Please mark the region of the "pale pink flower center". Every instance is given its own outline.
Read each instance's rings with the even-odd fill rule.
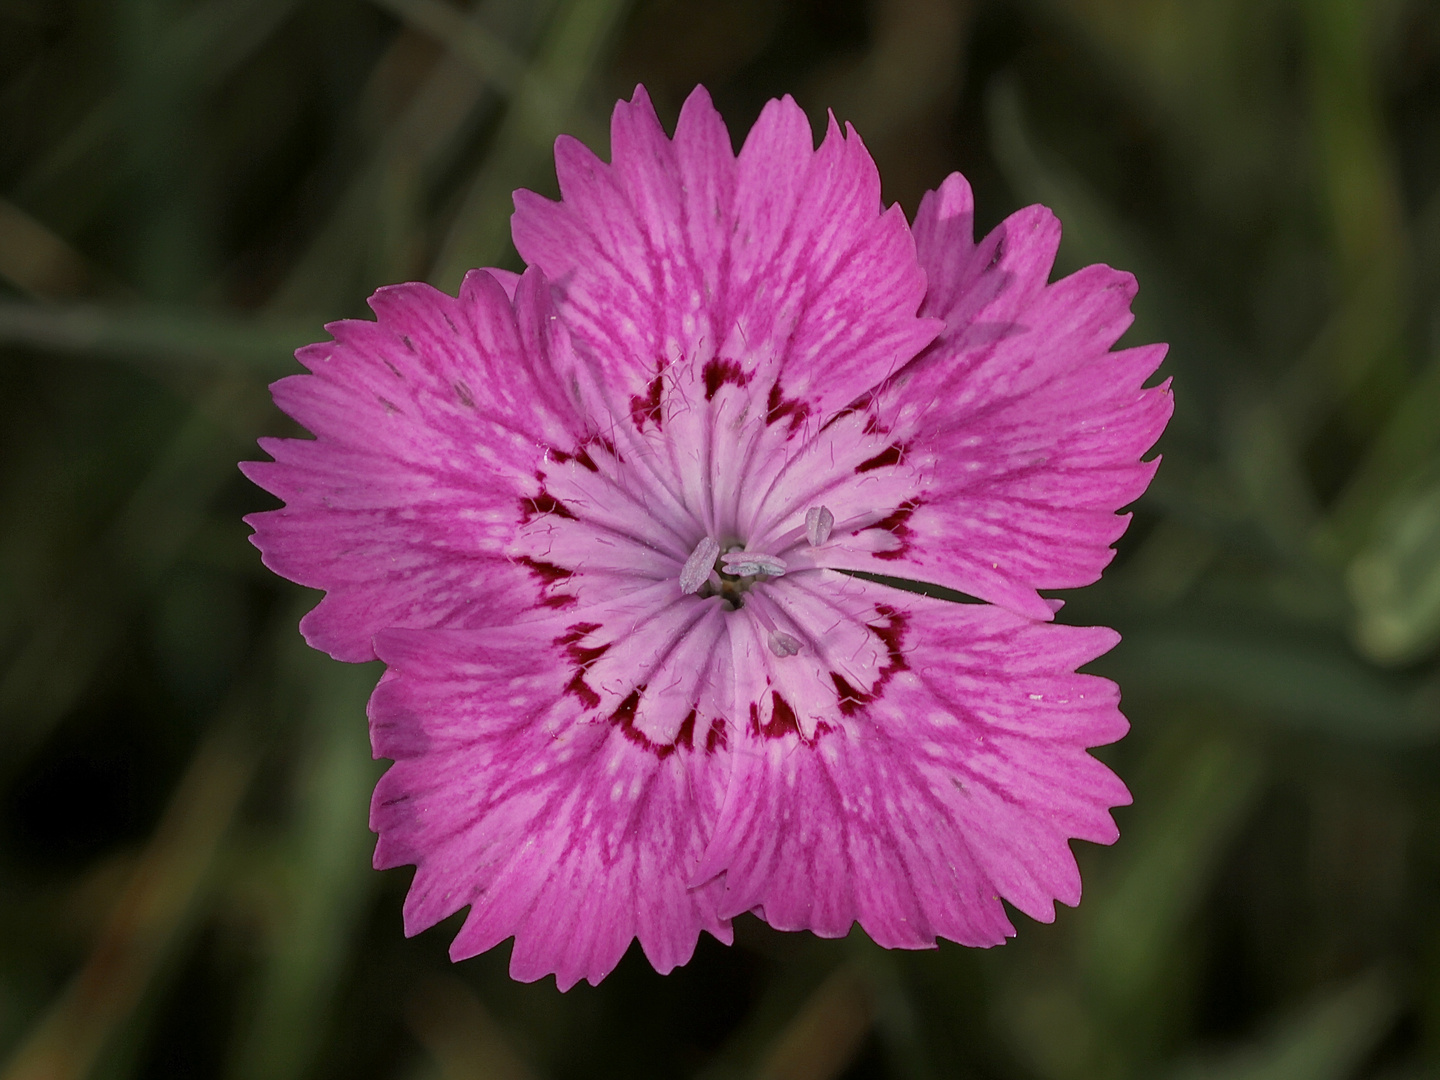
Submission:
[[[514,552],[543,582],[545,607],[580,610],[563,643],[573,666],[572,690],[595,712],[625,722],[657,748],[692,739],[697,727],[745,723],[777,735],[796,731],[809,740],[871,699],[900,660],[898,612],[855,600],[847,578],[824,571],[826,547],[846,544],[879,554],[902,554],[909,540],[905,520],[921,499],[923,463],[908,461],[906,445],[880,419],[864,409],[816,418],[803,402],[786,402],[778,387],[761,396],[741,385],[706,386],[689,365],[676,363],[657,376],[656,389],[577,448],[549,448],[537,473],[538,488],[522,507],[524,520]]]

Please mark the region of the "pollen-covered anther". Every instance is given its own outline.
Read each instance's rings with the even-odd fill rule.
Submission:
[[[792,636],[783,632],[776,630],[768,634],[768,645],[773,654],[780,658],[797,655],[801,647],[799,641]]]
[[[834,517],[832,513],[827,507],[821,505],[812,507],[806,511],[805,520],[806,536],[811,546],[821,546],[829,539],[834,526]]]
[[[721,559],[721,569],[723,573],[739,578],[759,576],[778,577],[786,572],[787,564],[779,557],[744,551],[727,552]]]
[[[679,582],[682,593],[691,594],[698,592],[708,579],[720,550],[719,543],[707,535],[700,541],[687,559],[679,574]]]

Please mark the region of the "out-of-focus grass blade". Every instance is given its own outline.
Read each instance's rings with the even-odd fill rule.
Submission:
[[[1139,273],[1141,265],[1150,262],[1137,239],[1126,234],[1125,228],[1076,175],[1037,144],[1027,122],[1018,84],[1010,74],[996,77],[987,88],[986,105],[993,150],[1020,197],[1048,205],[1064,223],[1061,260],[1072,270],[1095,260]],[[1151,275],[1148,270],[1143,274],[1149,288]]]
[[[866,980],[874,1016],[875,1031],[885,1049],[891,1075],[900,1080],[929,1080],[936,1076],[922,1035],[923,1027],[915,1002],[903,976],[902,961],[894,951],[882,949],[866,938],[855,936],[851,940],[858,948],[854,963]]]
[[[856,969],[846,965],[836,970],[812,995],[770,1046],[753,1074],[754,1080],[827,1080],[842,1074],[866,1039],[873,1021],[873,1003],[869,987]]]
[[[1356,641],[1368,657],[1381,663],[1403,663],[1419,658],[1440,640],[1440,460],[1435,461],[1422,481],[1395,499],[1377,523],[1371,542],[1351,561],[1347,579],[1357,611]]]
[[[1379,512],[1440,448],[1440,352],[1436,353],[1397,405],[1332,508],[1319,539],[1321,551],[1339,560],[1351,555],[1363,543]],[[1440,222],[1440,196],[1434,200],[1434,214]]]
[[[204,181],[194,150],[200,129],[198,84],[199,58],[179,53],[174,29],[179,13],[175,0],[134,0],[117,8],[115,43],[120,86],[126,167],[123,215],[134,241],[129,245],[129,276],[150,299],[171,303],[194,300],[214,267],[213,221],[205,211]]]
[[[1265,715],[1300,730],[1320,731],[1358,740],[1404,745],[1427,744],[1440,735],[1440,710],[1436,710],[1436,683],[1391,678],[1359,661],[1342,643],[1299,638],[1276,629],[1221,632],[1148,625],[1133,628],[1108,669],[1130,693],[1175,700],[1191,695],[1205,696]]]
[[[367,856],[374,840],[366,827],[369,796],[379,769],[370,758],[364,707],[376,676],[372,668],[340,665],[307,650],[299,659],[305,681],[313,743],[301,770],[299,807],[292,829],[283,843],[285,879],[280,883],[274,930],[267,941],[268,955],[259,981],[254,1013],[229,1074],[236,1080],[293,1080],[306,1074],[323,1039],[331,998],[344,969],[356,921],[374,880]]]
[[[1321,183],[1326,194],[1341,284],[1346,294],[1331,323],[1323,329],[1317,345],[1341,393],[1355,394],[1365,382],[1367,395],[1377,400],[1350,402],[1351,412],[1371,413],[1389,406],[1405,382],[1401,335],[1407,304],[1406,243],[1399,181],[1384,128],[1379,84],[1374,69],[1378,6],[1346,0],[1307,0],[1301,6],[1308,37],[1313,116],[1320,149]]]
[[[193,918],[203,886],[253,770],[253,754],[237,734],[231,720],[222,718],[187,770],[151,840],[138,861],[91,954],[68,988],[22,1043],[0,1076],[5,1080],[79,1080],[88,1075],[108,1045],[132,1015]]]
[[[1195,290],[1184,285],[1132,230],[1128,230],[1076,174],[1037,143],[1027,124],[1018,87],[1012,77],[1001,75],[987,89],[986,107],[993,152],[1020,197],[1049,206],[1063,222],[1064,237],[1056,263],[1069,271],[1097,261],[1134,273],[1142,284],[1134,332],[1136,340],[1168,340],[1171,347],[1165,369],[1181,380],[1187,403],[1170,424],[1172,435],[1181,430],[1200,440],[1212,437],[1207,425],[1217,412],[1225,376],[1243,362],[1245,350],[1220,329],[1219,321],[1209,316]]]
[[[1187,981],[1182,959],[1189,925],[1230,841],[1242,825],[1261,788],[1264,766],[1259,754],[1241,742],[1185,724],[1151,747],[1135,785],[1137,803],[1146,807],[1126,824],[1115,854],[1107,857],[1106,873],[1088,878],[1084,903],[1076,915],[1073,950],[1008,970],[999,1009],[1016,1055],[1035,1073],[1050,1080],[1087,1080],[1138,1075],[1156,1058],[1170,1023],[1177,1019],[1176,996]]]
[[[268,410],[252,383],[225,380],[210,388],[190,418],[173,436],[71,579],[58,582],[43,598],[26,637],[0,673],[0,713],[9,718],[7,750],[0,774],[15,767],[81,695],[123,624],[122,612],[152,588],[202,522],[206,506],[230,475],[236,459]]]
[[[966,46],[980,5],[964,0],[891,0],[874,8],[870,45],[865,54],[826,73],[810,93],[813,100],[825,103],[841,120],[853,123],[876,162],[884,182],[884,200],[897,199],[912,209],[924,189],[930,188],[946,168],[934,133],[949,121],[967,66]]]
[[[518,95],[509,102],[506,116],[486,159],[474,178],[429,277],[439,287],[454,288],[468,268],[503,263],[510,248],[509,219],[512,190],[527,183],[549,156],[551,144],[559,131],[556,117],[573,118],[580,95],[603,54],[612,32],[628,7],[626,0],[567,0],[561,6]]]
[[[1154,750],[1148,784],[1136,785],[1147,802],[1147,814],[1138,817],[1120,849],[1120,863],[1110,866],[1111,874],[1090,887],[1078,932],[1079,966],[1085,987],[1100,996],[1103,1011],[1122,1019],[1130,1018],[1157,988],[1174,955],[1176,938],[1197,906],[1229,841],[1243,821],[1260,789],[1264,762],[1252,748],[1230,738],[1184,731],[1173,746],[1162,743]]]
[[[320,327],[309,321],[278,324],[227,316],[200,314],[188,309],[110,308],[88,305],[39,304],[20,301],[0,301],[0,343],[82,355],[141,361],[158,361],[225,370],[249,372],[266,380],[299,371],[292,355],[295,349],[316,339]]]
[[[1318,506],[1297,447],[1298,441],[1284,414],[1265,397],[1255,392],[1248,396],[1233,395],[1225,413],[1225,449],[1231,474],[1237,478],[1247,500],[1250,517],[1260,526],[1279,554],[1292,563],[1310,564],[1310,542],[1318,517]]]
[[[199,86],[207,91],[216,89],[277,30],[301,0],[209,0],[176,21],[160,48],[169,56],[195,65]],[[123,113],[120,95],[114,92],[100,100],[66,137],[26,171],[14,188],[15,196],[24,206],[59,188],[64,189],[66,177],[81,175],[84,182],[108,190],[125,175],[108,157],[114,156]],[[94,207],[103,204],[103,192],[92,192],[88,203]]]
[[[365,162],[356,170],[319,232],[315,234],[267,306],[273,313],[296,314],[314,311],[342,312],[380,283],[416,276],[419,271],[406,256],[414,243],[419,222],[421,182],[477,114],[495,103],[490,85],[468,61],[446,56],[436,63],[379,137]],[[391,44],[387,57],[407,45],[407,34]],[[376,65],[372,80],[380,77],[387,63],[384,56]]]
[[[0,276],[35,297],[49,299],[68,298],[93,292],[101,276],[86,257],[56,233],[8,200],[0,199]]]
[[[1032,5],[1048,13],[1105,64],[1107,74],[1128,91],[1131,103],[1163,123],[1175,146],[1191,166],[1205,171],[1196,186],[1202,188],[1252,186],[1263,170],[1274,118],[1262,97],[1269,70],[1265,65],[1244,62],[1268,33],[1282,4],[1269,0],[1119,0],[1032,0]]]
[[[518,1052],[501,1026],[471,989],[455,977],[436,977],[421,986],[409,1001],[406,1014],[409,1025],[434,1060],[442,1080],[532,1080],[537,1074]]]
[[[482,78],[507,95],[516,95],[522,91],[526,75],[526,64],[524,59],[512,51],[508,44],[493,35],[476,21],[443,0],[373,0],[377,5],[390,12],[414,28],[442,42],[453,54],[469,63]]]
[[[1172,1080],[1343,1080],[1354,1075],[1393,1026],[1401,1003],[1388,977],[1373,971],[1350,984],[1329,993],[1284,1024],[1268,1038],[1236,1051],[1221,1060],[1184,1066],[1172,1074]]]

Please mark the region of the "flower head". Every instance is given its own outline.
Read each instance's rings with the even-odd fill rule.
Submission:
[[[417,866],[404,917],[411,934],[469,905],[451,956],[468,957],[513,936],[512,974],[598,982],[636,939],[660,972],[687,961],[702,929],[729,942],[733,916],[751,910],[775,927],[842,936],[856,920],[882,946],[993,945],[1013,933],[1000,899],[1043,921],[1081,892],[1069,839],[1114,840],[1110,808],[1129,801],[1122,783],[1085,751],[1124,734],[1115,685],[1074,671],[1118,640],[1112,630],[1054,625],[1055,603],[1036,592],[1094,582],[1156,466],[1141,460],[1171,413],[1167,388],[1143,388],[1164,347],[1109,351],[1129,322],[1132,277],[1098,265],[1048,284],[1060,229],[1047,209],[1024,209],[974,244],[969,187],[955,174],[924,200],[912,229],[897,207],[882,210],[878,175],[858,136],[833,122],[817,150],[805,114],[788,98],[768,104],[737,155],[708,95],[697,89],[668,139],[642,90],[614,110],[611,165],[568,138],[556,143],[561,202],[518,191],[512,230],[527,272],[471,271],[456,299],[418,283],[384,288],[370,301],[378,320],[332,323],[333,340],[297,353],[310,372],[275,384],[276,402],[317,438],[264,440],[273,459],[245,471],[288,505],[251,518],[267,566],[328,594],[301,624],[308,641],[338,659],[388,664],[369,707],[375,755],[395,759],[373,797],[377,867]],[[877,576],[943,585],[985,602],[961,605],[890,587]]]

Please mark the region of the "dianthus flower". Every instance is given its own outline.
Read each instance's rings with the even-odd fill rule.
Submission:
[[[1115,644],[1112,630],[1055,625],[1056,602],[1036,593],[1095,581],[1156,465],[1142,461],[1172,410],[1167,387],[1145,388],[1164,347],[1109,350],[1129,323],[1133,278],[1099,265],[1048,284],[1060,226],[1043,206],[1020,210],[976,245],[969,187],[957,173],[923,200],[912,229],[897,206],[883,211],[877,169],[857,136],[833,121],[817,150],[806,117],[791,99],[769,102],[738,153],[704,90],[694,92],[668,139],[642,89],[614,111],[610,165],[567,137],[555,146],[561,201],[518,191],[512,234],[527,271],[472,270],[455,299],[421,283],[382,288],[370,301],[378,321],[340,321],[297,356],[310,372],[275,383],[275,401],[317,438],[263,440],[274,462],[248,463],[245,472],[287,505],[250,518],[268,567],[328,594],[301,624],[308,642],[338,659],[388,664],[369,706],[374,753],[395,760],[373,795],[376,867],[417,866],[403,913],[408,934],[470,907],[450,954],[467,958],[513,936],[512,975],[598,982],[636,939],[661,973],[689,960],[702,929],[728,943],[733,917],[748,910],[777,928],[843,936],[856,921],[881,946],[992,945],[1014,933],[1000,900],[1041,921],[1081,894],[1069,840],[1113,841],[1112,807],[1129,802],[1123,783],[1085,751],[1124,734],[1115,685],[1075,670]],[[959,604],[890,586],[876,578],[938,584],[984,602]]]

